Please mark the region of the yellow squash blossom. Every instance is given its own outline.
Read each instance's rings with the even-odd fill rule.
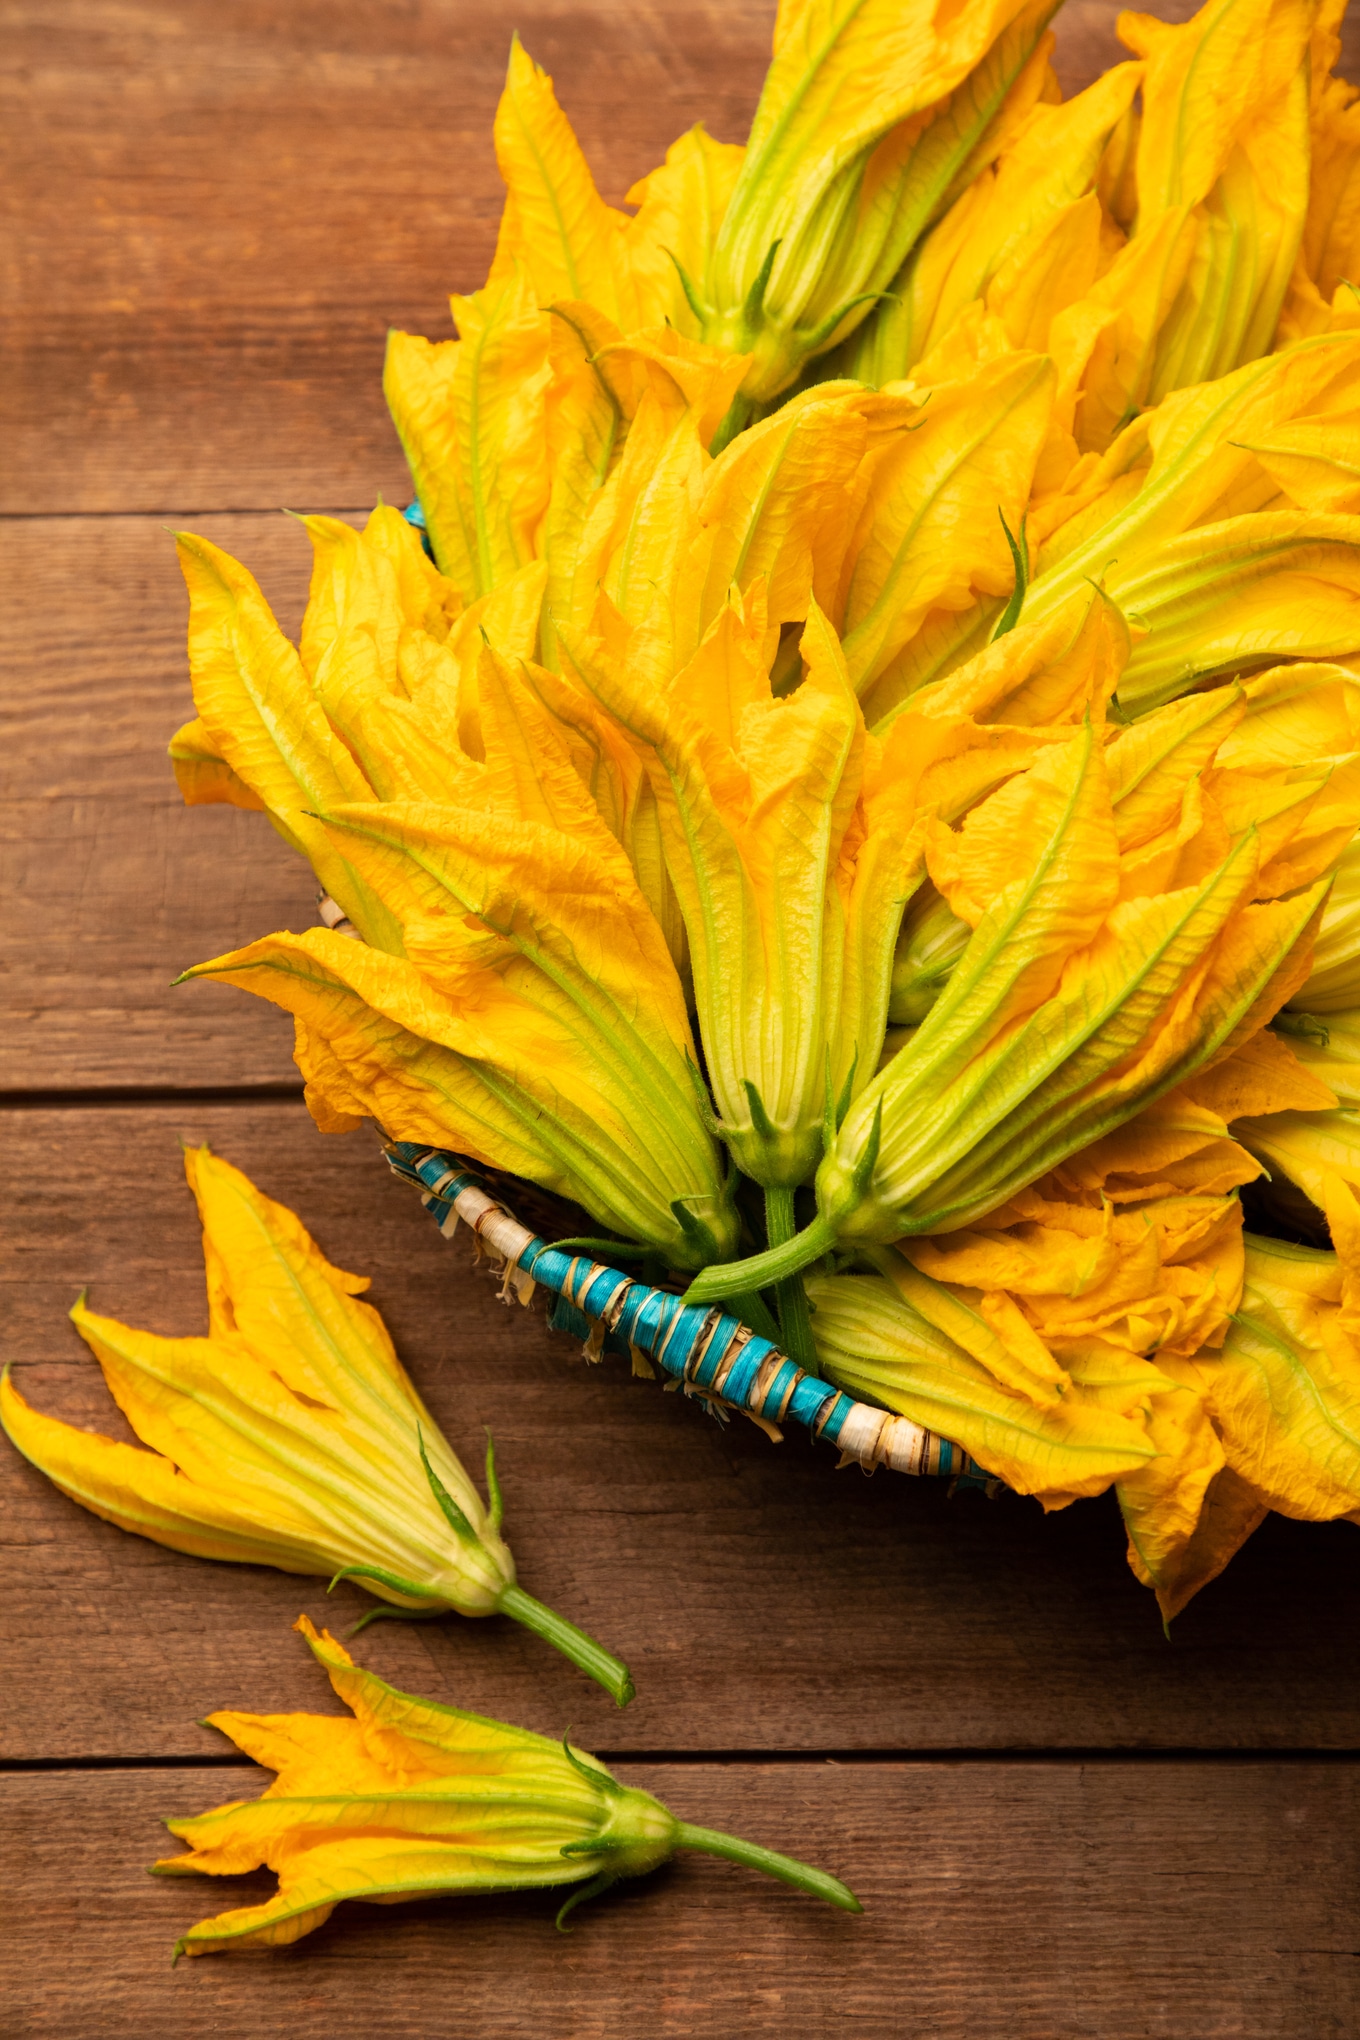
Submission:
[[[1128,190],[1121,197],[1130,239],[1087,295],[1058,318],[1050,340],[1068,382],[1082,389],[1074,427],[1081,448],[1102,450],[1131,414],[1176,390],[1222,377],[1270,350],[1304,227],[1309,185],[1309,53],[1317,0],[1209,0],[1190,21],[1175,25],[1132,12],[1120,16],[1120,37],[1144,63],[1142,109]]]
[[[488,1509],[402,1369],[379,1313],[358,1298],[369,1282],[332,1267],[291,1211],[260,1193],[243,1174],[204,1148],[185,1153],[186,1173],[202,1218],[210,1320],[207,1338],[166,1338],[132,1329],[77,1304],[71,1315],[145,1451],[73,1427],[31,1409],[6,1372],[0,1384],[0,1418],[16,1447],[74,1500],[118,1526],[192,1555],[276,1566],[286,1572],[354,1577],[391,1608],[411,1614],[509,1615],[547,1638],[625,1704],[634,1692],[627,1667],[516,1584],[514,1560],[500,1533],[501,1501],[488,1448]]]
[[[1129,1563],[1171,1618],[1227,1561],[1265,1514],[1266,1501],[1228,1465],[1205,1383],[1234,1343],[1246,1271],[1238,1187],[1260,1169],[1232,1138],[1222,1113],[1279,1111],[1316,1100],[1321,1088],[1281,1043],[1259,1035],[1233,1056],[1172,1093],[969,1228],[871,1251],[878,1274],[810,1279],[820,1366],[841,1387],[947,1430],[1007,1484],[1053,1508],[1114,1485],[1129,1531]]]
[[[246,572],[200,539],[182,546],[191,593],[191,662],[203,731],[222,762],[304,854],[364,940],[325,928],[270,937],[189,973],[227,978],[288,1008],[298,1023],[297,1055],[320,1123],[335,1130],[373,1116],[389,1137],[445,1146],[522,1174],[582,1204],[606,1227],[691,1267],[731,1248],[736,1220],[690,1081],[693,1050],[681,981],[628,860],[580,778],[564,735],[516,670],[486,642],[493,630],[520,652],[536,628],[536,605],[509,588],[483,608],[470,646],[461,616],[442,641],[425,626],[434,570],[398,553],[412,590],[375,564],[376,539],[313,519],[318,566],[299,653],[284,638]],[[387,512],[378,516],[383,543],[399,546]]]
[[[1041,354],[1009,353],[970,374],[913,390],[915,410],[902,430],[879,441],[866,457],[862,505],[851,527],[831,614],[843,639],[851,679],[872,725],[918,684],[914,677],[937,616],[972,615],[981,602],[998,603],[1012,591],[1016,573],[1006,533],[1019,532],[1052,413],[1055,388],[1053,365]]]
[[[1277,345],[1317,331],[1340,330],[1360,324],[1360,304],[1351,279],[1359,274],[1360,182],[1360,119],[1356,111],[1357,89],[1332,75],[1341,51],[1341,27],[1347,0],[1324,0],[1314,15],[1309,62],[1309,159],[1308,200],[1303,235],[1280,322]]]
[[[667,864],[686,925],[706,1077],[718,1111],[717,1127],[741,1170],[765,1188],[770,1240],[786,1239],[794,1229],[793,1192],[815,1169],[830,1122],[871,1076],[883,1038],[894,945],[902,904],[921,875],[919,840],[913,850],[914,776],[907,729],[883,744],[867,737],[834,633],[812,599],[800,646],[805,675],[792,695],[776,694],[769,669],[777,637],[767,629],[764,581],[757,580],[745,601],[736,593],[664,693],[649,684],[646,660],[633,654],[635,635],[581,650],[580,676],[640,752],[651,782]],[[785,1341],[800,1365],[812,1364],[799,1294],[781,1294]]]
[[[1312,827],[1328,774],[1203,777],[1218,743],[1242,716],[1241,698],[1231,688],[1151,716],[1105,745],[1091,724],[990,795],[954,831],[937,822],[927,850],[932,879],[974,932],[945,989],[907,1043],[854,1102],[817,1175],[818,1219],[784,1252],[704,1274],[689,1292],[695,1302],[786,1275],[834,1245],[867,1244],[962,1227],[1247,1039],[1291,996],[1307,972],[1307,935],[1324,901],[1326,885],[1311,883],[1336,853],[1336,831]]]
[[[688,280],[706,340],[753,356],[743,392],[748,404],[765,404],[794,382],[805,362],[843,339],[892,281],[910,247],[958,182],[966,180],[984,138],[1034,56],[1051,7],[1043,0],[991,0],[949,16],[924,0],[786,0],[777,17],[773,55],[746,148],[705,272]]]
[[[624,1786],[594,1757],[532,1733],[398,1691],[356,1665],[341,1645],[302,1616],[296,1624],[350,1715],[216,1713],[208,1719],[253,1760],[278,1773],[261,1797],[165,1824],[188,1851],[153,1866],[160,1876],[239,1875],[268,1865],[280,1879],[273,1898],[199,1922],[177,1943],[175,1958],[239,1947],[285,1947],[322,1924],[343,1899],[388,1903],[446,1893],[577,1887],[558,1913],[559,1929],[575,1904],[599,1894],[619,1879],[647,1874],[681,1848],[720,1856],[757,1869],[852,1913],[863,1909],[843,1883],[826,1873],[732,1836],[682,1823],[649,1793]]]
[[[636,661],[607,654],[581,670],[599,699],[641,748],[654,787],[669,867],[687,922],[706,1067],[724,1137],[743,1171],[769,1187],[791,1189],[810,1175],[820,1153],[827,1098],[868,1079],[881,1041],[900,895],[909,888],[911,788],[903,760],[868,741],[834,634],[815,607],[800,640],[806,675],[794,694],[780,698],[771,689],[764,604],[756,590],[748,603],[732,602],[660,700],[637,677]]]

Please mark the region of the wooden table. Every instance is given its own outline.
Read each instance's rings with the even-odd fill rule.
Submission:
[[[297,1949],[168,1967],[174,1936],[237,1888],[148,1881],[163,1815],[203,1810],[265,1782],[197,1720],[214,1707],[325,1709],[330,1695],[289,1624],[301,1609],[340,1628],[361,1611],[357,1591],[178,1557],[96,1521],[2,1448],[3,2036],[476,2036],[824,2035],[1301,2040],[1360,2033],[1355,1861],[1360,1797],[1360,1536],[1272,1520],[1164,1640],[1152,1601],[1127,1573],[1114,1505],[1087,1503],[1047,1521],[1030,1504],[834,1469],[827,1451],[731,1428],[507,1309],[380,1164],[371,1134],[323,1139],[301,1105],[285,1017],[222,986],[168,987],[176,970],[269,929],[312,921],[310,877],[256,815],[179,807],[163,747],[188,708],[182,595],[165,526],[188,523],[251,563],[291,628],[304,594],[308,547],[277,506],[354,514],[410,493],[378,384],[385,326],[446,334],[445,292],[481,281],[500,205],[489,134],[511,20],[486,0],[13,0],[6,62],[8,354],[4,393],[5,728],[3,1060],[7,1353],[31,1399],[84,1425],[115,1430],[112,1406],[64,1311],[86,1283],[97,1308],[168,1333],[203,1328],[198,1236],[176,1142],[205,1139],[301,1213],[334,1259],[367,1272],[412,1372],[454,1441],[472,1456],[492,1426],[524,1580],[629,1658],[640,1696],[626,1714],[510,1623],[375,1626],[361,1655],[389,1680],[593,1746],[693,1821],[733,1829],[838,1870],[869,1907],[854,1921],[726,1865],[692,1858],[586,1912],[561,1940],[546,1897],[345,1909]],[[514,20],[557,86],[612,199],[694,118],[737,140],[757,93],[772,12],[764,0],[525,0]],[[1058,52],[1069,87],[1113,56],[1112,6],[1078,0]]]

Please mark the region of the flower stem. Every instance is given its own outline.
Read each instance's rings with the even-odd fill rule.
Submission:
[[[806,1228],[784,1244],[746,1259],[708,1266],[696,1276],[682,1299],[686,1304],[707,1304],[776,1284],[806,1267],[836,1246],[836,1232],[830,1220],[819,1214]]]
[[[781,1336],[779,1324],[760,1296],[753,1291],[735,1293],[727,1298],[730,1313],[737,1317],[759,1336],[766,1338],[774,1345],[779,1345]]]
[[[863,1912],[863,1907],[846,1885],[828,1873],[731,1835],[681,1823],[675,1842],[676,1848],[688,1848],[730,1860],[772,1876],[794,1887],[819,1897],[840,1909],[857,1914]]]
[[[634,1681],[626,1665],[569,1620],[544,1605],[516,1584],[503,1589],[498,1604],[498,1611],[518,1621],[550,1643],[609,1692],[621,1709],[635,1696]]]
[[[797,1271],[780,1280],[776,1286],[776,1301],[782,1336],[782,1349],[804,1372],[815,1373],[818,1364],[810,1320],[809,1306],[801,1272]],[[764,1190],[767,1242],[770,1249],[785,1246],[795,1238],[797,1230],[793,1188],[766,1186]]]

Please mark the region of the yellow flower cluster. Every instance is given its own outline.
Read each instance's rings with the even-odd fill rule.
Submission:
[[[261,808],[317,873],[327,926],[270,936],[191,971],[247,987],[290,1010],[316,1121],[455,1151],[578,1202],[607,1235],[690,1281],[690,1300],[773,1301],[792,1358],[950,1437],[1047,1507],[1116,1487],[1135,1565],[1170,1614],[1223,1565],[1268,1507],[1307,1517],[1360,1511],[1353,1424],[1360,1283],[1360,569],[1360,104],[1335,76],[1340,0],[1213,0],[1183,25],[1121,16],[1131,59],[1064,103],[1049,67],[1048,0],[781,0],[771,68],[745,148],[687,133],[617,210],[602,201],[549,80],[516,43],[494,134],[508,198],[486,286],[453,303],[457,340],[391,335],[385,388],[420,498],[417,524],[382,506],[364,527],[307,519],[316,565],[299,644],[287,641],[247,571],[199,537],[181,538],[197,717],[171,745],[185,798]],[[1259,1222],[1333,1247],[1243,1237],[1243,1187]]]

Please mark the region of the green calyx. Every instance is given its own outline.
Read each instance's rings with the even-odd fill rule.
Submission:
[[[820,1119],[788,1127],[775,1123],[765,1105],[759,1087],[748,1077],[741,1080],[748,1107],[749,1125],[733,1124],[730,1118],[715,1122],[714,1130],[725,1143],[740,1173],[765,1188],[786,1188],[790,1190],[809,1179],[821,1155],[825,1131]],[[717,1253],[708,1259],[721,1259]]]
[[[600,1895],[618,1880],[646,1874],[662,1865],[680,1848],[708,1854],[760,1871],[850,1913],[862,1913],[863,1907],[846,1885],[829,1873],[730,1834],[681,1822],[655,1797],[641,1789],[625,1787],[600,1765],[587,1762],[572,1749],[568,1734],[563,1740],[562,1751],[578,1774],[603,1796],[603,1820],[594,1835],[562,1845],[560,1855],[600,1866],[595,1876],[570,1897],[556,1916],[558,1929],[565,1932],[564,1920],[576,1905]]]
[[[871,1203],[871,1188],[882,1141],[882,1096],[880,1092],[866,1140],[829,1207],[822,1187],[835,1151],[825,1159],[818,1173],[819,1212],[805,1229],[770,1245],[762,1254],[705,1269],[690,1286],[683,1301],[690,1304],[710,1304],[743,1292],[785,1284],[836,1246],[841,1232],[840,1217],[858,1213]],[[809,1323],[806,1335],[807,1361],[790,1352],[790,1356],[809,1369],[816,1364]],[[887,1237],[899,1236],[901,1226]]]

